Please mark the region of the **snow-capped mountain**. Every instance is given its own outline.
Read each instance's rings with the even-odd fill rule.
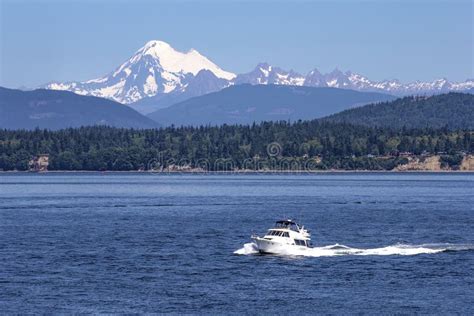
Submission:
[[[323,74],[315,68],[305,76],[291,70],[287,71],[265,63],[260,63],[251,72],[237,75],[233,73],[225,71],[197,51],[192,49],[185,53],[176,50],[165,42],[155,40],[147,43],[130,58],[112,72],[100,78],[90,80],[83,82],[69,82],[63,83],[55,82],[47,84],[42,88],[57,90],[68,90],[83,95],[89,95],[107,98],[130,105],[137,110],[145,114],[192,97],[218,91],[228,86],[247,83],[252,85],[265,84],[342,88],[361,91],[382,92],[400,96],[414,94],[434,94],[452,91],[474,91],[474,79],[470,79],[463,82],[450,82],[446,79],[440,79],[430,82],[422,82],[402,83],[396,80],[373,81],[362,75],[349,71],[343,72],[337,69],[329,73]]]
[[[253,71],[249,73],[238,75],[233,82],[235,84],[240,84],[244,83],[253,84],[266,84],[287,85],[291,85],[300,86],[304,84],[305,78],[301,75],[297,73],[292,70],[286,71],[280,68],[271,66],[267,63],[259,63]]]
[[[468,91],[474,88],[474,79],[469,79],[462,83],[450,82],[446,79],[440,79],[429,82],[422,82],[418,81],[410,83],[404,84],[397,80],[373,81],[362,75],[349,71],[343,72],[336,68],[331,73],[323,74],[317,69],[312,70],[305,76],[292,71],[285,71],[280,68],[271,66],[266,63],[259,63],[254,70],[248,73],[238,75],[234,80],[235,84],[247,83],[252,84],[277,84],[303,86],[318,87],[328,87],[349,89],[361,91],[372,91],[389,93],[395,95],[426,94],[431,94],[442,93],[452,91]]]
[[[202,70],[207,70],[217,77],[228,82],[234,78],[235,74],[223,70],[197,51],[192,49],[186,53],[177,51],[165,42],[155,40],[147,43],[141,48],[129,59],[112,72],[100,78],[83,82],[49,83],[44,88],[58,90],[67,90],[84,95],[91,95],[110,99],[127,104],[132,103],[144,98],[159,95],[164,95],[174,92],[184,92],[189,82]]]

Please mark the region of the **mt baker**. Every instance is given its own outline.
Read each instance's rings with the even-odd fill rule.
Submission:
[[[428,94],[444,93],[450,91],[472,91],[474,87],[474,80],[470,79],[463,82],[450,82],[444,78],[430,82],[415,82],[404,84],[396,80],[372,81],[361,75],[350,71],[342,72],[338,69],[326,74],[321,74],[316,68],[304,76],[293,71],[287,71],[264,63],[258,64],[254,70],[248,73],[237,75],[222,69],[197,51],[193,49],[185,53],[177,51],[166,42],[153,40],[147,43],[135,53],[132,57],[110,73],[100,78],[90,80],[83,82],[52,82],[42,87],[54,90],[67,90],[80,94],[108,98],[131,106],[140,112],[146,114],[190,98],[217,91],[232,85],[247,83],[252,84],[267,84],[341,88],[362,91],[384,92],[395,95]]]

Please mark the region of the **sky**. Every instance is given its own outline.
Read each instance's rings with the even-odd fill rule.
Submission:
[[[365,75],[372,80],[399,79],[403,82],[422,80],[426,81],[444,77],[456,82],[474,77],[473,1],[469,0],[444,0],[352,1],[347,0],[315,1],[248,0],[234,1],[201,0],[195,1],[128,1],[118,0],[50,1],[0,0],[0,86],[32,88],[51,81],[78,81],[96,78],[112,71],[132,55],[149,40],[164,40],[178,50],[185,51],[194,48],[225,70],[237,73],[249,72],[260,62],[264,61],[287,70],[291,69],[304,74],[315,68],[325,73],[337,68],[344,71],[349,70]]]

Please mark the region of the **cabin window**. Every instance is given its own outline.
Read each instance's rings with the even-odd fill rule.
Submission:
[[[306,246],[306,242],[304,240],[300,240],[296,239],[294,240],[296,245],[302,246]]]
[[[288,237],[289,239],[289,233],[288,232],[284,232],[283,235],[283,237]]]

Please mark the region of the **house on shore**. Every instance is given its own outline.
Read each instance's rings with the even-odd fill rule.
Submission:
[[[48,170],[49,162],[49,155],[47,154],[40,154],[36,156],[29,162],[29,167],[30,171],[40,172],[44,172]]]

